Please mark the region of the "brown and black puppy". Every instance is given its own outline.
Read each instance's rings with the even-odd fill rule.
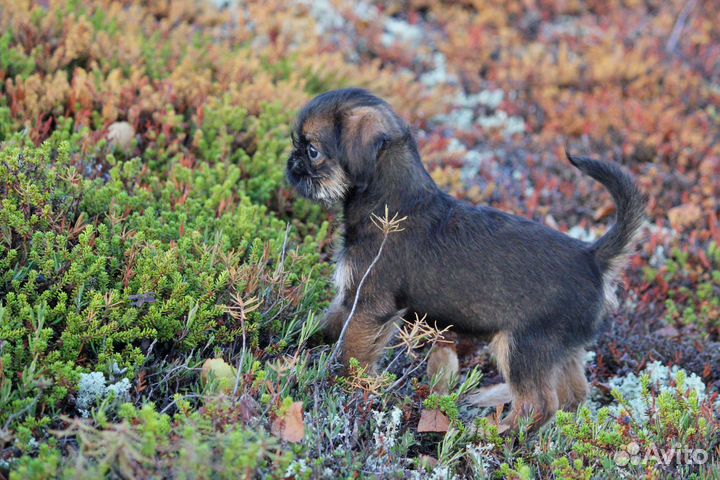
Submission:
[[[584,347],[592,341],[615,302],[615,282],[642,223],[645,201],[632,178],[616,165],[569,155],[570,163],[606,186],[617,204],[617,221],[604,236],[590,245],[535,222],[487,207],[477,207],[455,200],[439,189],[423,166],[409,126],[384,101],[361,89],[346,89],[321,94],[301,110],[293,134],[294,149],[287,164],[287,178],[302,196],[329,204],[342,203],[344,212],[343,244],[337,253],[335,280],[338,294],[324,319],[328,333],[337,336],[353,304],[358,284],[378,251],[384,234],[371,222],[371,214],[383,215],[386,204],[391,212],[407,217],[403,231],[389,235],[384,252],[365,280],[343,347],[343,361],[353,357],[367,365],[373,365],[388,340],[389,324],[404,311],[426,314],[439,325],[451,325],[458,334],[491,335],[493,353],[512,394],[512,410],[504,422],[515,427],[520,416],[534,415],[539,426],[561,407],[572,408],[584,400],[588,390],[583,368]]]

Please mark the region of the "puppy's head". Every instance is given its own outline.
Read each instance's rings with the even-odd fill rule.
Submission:
[[[361,89],[346,89],[328,92],[316,97],[301,110],[292,133],[293,149],[287,164],[287,178],[300,194],[307,198],[329,204],[342,201],[352,189],[365,190],[372,180],[379,159],[387,145],[404,133],[407,127],[386,102]]]

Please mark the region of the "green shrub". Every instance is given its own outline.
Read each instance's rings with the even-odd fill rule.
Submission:
[[[108,162],[96,164],[105,173],[86,175],[88,167],[80,171],[78,136],[68,128],[56,130],[49,139],[36,148],[20,137],[6,143],[0,154],[0,187],[4,193],[0,221],[2,225],[0,327],[3,393],[0,423],[21,411],[26,415],[58,406],[77,383],[78,373],[92,368],[110,375],[114,365],[132,379],[146,359],[141,346],[145,340],[172,347],[176,356],[210,343],[219,347],[235,344],[242,330],[226,312],[233,294],[242,298],[257,297],[264,308],[249,315],[247,329],[256,346],[280,333],[280,320],[319,308],[326,296],[326,269],[317,267],[318,245],[326,241],[327,225],[312,229],[317,237],[300,240],[292,227],[286,239],[286,224],[263,204],[281,186],[282,176],[267,175],[269,170],[282,172],[285,129],[274,130],[266,125],[286,120],[269,109],[259,117],[236,117],[258,126],[258,146],[252,157],[247,153],[238,154],[233,161],[220,161],[201,146],[195,168],[184,167],[179,157],[169,159],[168,164],[149,171],[137,156],[124,160],[108,155]],[[225,109],[202,126],[203,138],[220,141],[217,126],[236,111]],[[105,147],[101,145],[95,154],[98,159]],[[278,265],[285,247],[285,264]],[[302,296],[294,292],[303,287]]]

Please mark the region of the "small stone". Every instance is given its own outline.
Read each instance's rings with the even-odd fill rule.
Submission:
[[[107,138],[110,145],[123,151],[127,152],[133,147],[132,143],[135,136],[135,130],[131,124],[125,121],[112,123],[108,128]]]
[[[201,380],[203,385],[207,385],[210,380],[211,376],[217,381],[217,388],[222,392],[229,394],[233,391],[236,379],[236,369],[220,358],[214,358],[212,359],[207,359],[204,363],[201,370]]]
[[[680,335],[680,331],[676,328],[672,326],[666,326],[655,331],[654,333],[657,335],[664,337],[675,337]]]

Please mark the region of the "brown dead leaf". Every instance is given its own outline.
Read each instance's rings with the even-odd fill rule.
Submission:
[[[673,208],[668,211],[668,218],[672,227],[677,231],[681,231],[688,227],[693,225],[699,221],[702,216],[702,212],[699,206],[691,203],[687,203]]]
[[[449,429],[450,425],[448,417],[439,410],[435,409],[429,410],[423,408],[417,429],[418,433],[431,432],[446,433]]]
[[[138,395],[142,393],[147,387],[147,381],[146,377],[147,373],[146,370],[141,370],[138,376],[135,389],[135,393]],[[0,368],[0,375],[2,372],[2,368]],[[2,366],[0,363],[0,367]]]
[[[303,440],[304,436],[304,426],[302,402],[294,402],[283,417],[276,417],[271,426],[271,432],[275,435],[288,442],[299,442]]]

